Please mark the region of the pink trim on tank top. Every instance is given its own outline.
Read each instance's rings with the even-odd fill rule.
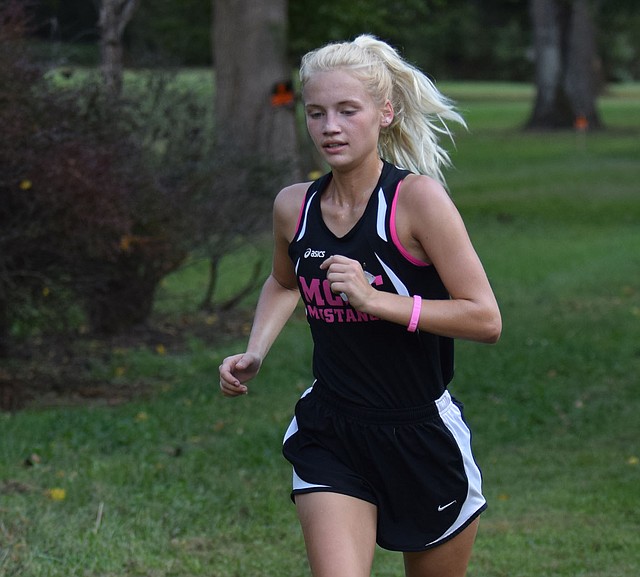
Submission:
[[[396,247],[405,258],[414,265],[423,267],[430,266],[430,264],[420,260],[410,254],[401,243],[397,233],[396,222],[396,211],[400,188],[403,182],[403,179],[398,183],[392,203],[390,219],[390,229],[393,242]]]

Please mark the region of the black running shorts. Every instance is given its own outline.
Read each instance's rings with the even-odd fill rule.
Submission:
[[[295,407],[295,415],[286,433],[282,453],[293,465],[293,500],[297,494],[325,491],[348,495],[376,504],[378,511],[377,543],[383,548],[402,552],[421,551],[439,545],[459,533],[487,507],[481,489],[482,477],[471,451],[471,435],[462,415],[461,406],[446,392],[435,402],[426,406],[400,410],[368,409],[339,403],[327,397],[318,384],[306,391]]]

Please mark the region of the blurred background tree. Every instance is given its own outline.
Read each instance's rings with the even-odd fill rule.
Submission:
[[[530,7],[534,40],[536,97],[532,114],[527,127],[548,129],[573,127],[576,123],[582,127],[598,128],[601,124],[596,105],[602,65],[596,51],[596,37],[592,13],[588,0],[574,0],[570,2],[558,0],[530,0]]]
[[[108,93],[112,96],[119,96],[122,90],[123,62],[123,38],[125,30],[139,4],[140,0],[102,0],[99,11],[99,17],[101,60],[101,66],[104,85]]]

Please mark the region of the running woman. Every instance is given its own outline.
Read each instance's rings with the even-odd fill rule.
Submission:
[[[481,512],[486,508],[481,473],[472,455],[470,434],[460,405],[447,390],[453,376],[454,338],[495,344],[501,333],[501,316],[492,289],[460,216],[443,183],[442,170],[450,161],[438,138],[450,134],[446,122],[465,122],[424,73],[405,61],[393,47],[367,34],[350,42],[332,43],[303,56],[300,75],[308,133],[331,171],[313,183],[297,183],[280,191],[274,203],[274,254],[272,271],[262,289],[246,351],[226,358],[219,369],[222,395],[234,397],[248,393],[247,382],[256,375],[273,343],[302,298],[313,341],[313,384],[297,403],[293,419],[285,435],[283,453],[293,466],[293,498],[302,529],[313,577],[369,577],[376,545],[403,553],[406,577],[461,577],[465,576]]]

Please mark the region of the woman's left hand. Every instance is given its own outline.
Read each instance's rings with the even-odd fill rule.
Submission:
[[[364,273],[363,266],[357,261],[341,255],[333,255],[324,261],[319,267],[328,272],[326,277],[330,284],[331,291],[336,294],[344,294],[350,305],[359,311],[365,304],[377,291],[371,286]]]

